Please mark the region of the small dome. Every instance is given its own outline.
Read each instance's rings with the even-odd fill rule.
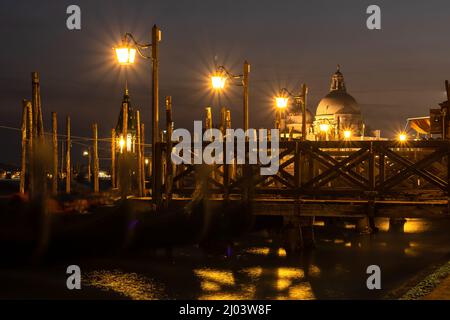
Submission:
[[[322,115],[343,114],[360,114],[361,112],[359,105],[356,101],[351,95],[344,91],[336,91],[331,92],[324,97],[320,102],[317,109],[316,114],[318,116]]]
[[[294,112],[296,113],[291,113],[287,115],[287,124],[303,123],[302,122],[302,113],[300,112]],[[314,117],[311,112],[307,109],[306,112],[306,123],[308,124],[312,124],[314,120]]]

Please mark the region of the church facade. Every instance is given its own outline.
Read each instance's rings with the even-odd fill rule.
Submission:
[[[364,125],[359,104],[347,91],[344,77],[338,65],[337,71],[332,75],[331,80],[330,91],[325,97],[320,100],[314,116],[308,109],[306,117],[307,140],[330,140],[359,139],[364,136]],[[297,110],[289,110],[286,115],[285,120],[281,122],[281,129],[285,132],[289,132],[292,137],[296,138],[301,136],[302,120],[302,114],[300,108]]]

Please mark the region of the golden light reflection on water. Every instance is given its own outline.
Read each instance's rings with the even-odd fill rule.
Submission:
[[[276,283],[276,287],[279,291],[283,291],[287,289],[291,285],[291,281],[289,279],[281,278],[279,279],[278,279]]]
[[[196,269],[198,270],[194,270],[194,273],[201,279],[224,285],[234,286],[235,282],[234,277],[232,273],[233,272],[228,271],[211,269]]]
[[[278,278],[283,279],[300,279],[304,277],[304,272],[302,269],[296,268],[285,268],[281,267],[283,268],[278,268]]]
[[[219,291],[221,288],[219,284],[212,282],[208,281],[204,281],[201,283],[201,287],[203,291]]]
[[[247,253],[258,255],[262,255],[267,256],[269,254],[270,250],[270,248],[266,247],[255,247],[245,250],[246,254]]]
[[[385,218],[381,218],[376,220],[376,225],[380,232],[381,231],[387,232],[389,229],[389,219]]]
[[[271,249],[268,247],[253,247],[245,250],[245,253],[257,255],[268,256],[270,253]],[[278,256],[281,257],[286,257],[287,255],[286,250],[283,248],[278,248],[277,253]]]
[[[263,298],[286,299],[294,300],[301,299],[313,299],[315,298],[309,283],[305,281],[305,274],[302,269],[293,267],[267,268],[255,267],[240,269],[237,274],[245,275],[249,278],[234,277],[232,271],[202,268],[194,271],[195,275],[198,277],[201,284],[202,293],[199,297],[200,300],[248,300],[262,297],[256,297],[256,290],[257,286],[267,286],[268,290],[274,292],[272,297],[265,297]],[[317,266],[311,265],[308,270],[310,276],[320,276],[320,270]],[[240,279],[239,283],[236,279]],[[264,273],[266,276],[262,277]]]
[[[246,274],[248,276],[253,279],[258,279],[261,275],[263,271],[264,270],[260,267],[255,267],[251,268],[247,268],[242,270],[242,272]]]
[[[420,252],[417,250],[413,248],[405,248],[404,250],[404,254],[409,257],[416,257],[420,255]]]
[[[320,274],[321,272],[319,267],[315,265],[310,265],[308,269],[308,275],[313,277],[317,277],[321,275]]]
[[[405,222],[403,231],[406,233],[422,233],[427,231],[431,229],[431,223],[432,222],[421,219],[407,218],[406,223]],[[381,219],[377,219],[376,224],[380,231],[385,231],[385,232],[389,231],[390,225],[389,219],[387,218],[379,218]]]
[[[156,285],[152,280],[134,273],[125,273],[118,270],[108,271],[102,270],[92,272],[87,275],[85,281],[87,285],[95,287],[105,291],[112,291],[122,295],[133,300],[156,300],[165,298],[162,293],[162,288]]]
[[[407,233],[422,233],[429,230],[431,227],[431,222],[420,219],[407,219],[407,220],[404,226],[404,232]]]
[[[414,241],[410,241],[409,244],[410,247],[414,247],[415,248],[420,246],[420,244],[419,243]]]
[[[311,286],[309,282],[303,282],[299,284],[294,286],[289,289],[289,299],[302,300],[311,300],[315,299],[315,296],[312,290]]]
[[[224,293],[208,294],[202,295],[197,299],[202,300],[249,300],[253,299],[253,295],[249,294],[248,294],[244,293]]]
[[[281,257],[286,257],[287,255],[286,250],[283,248],[279,248],[278,252],[278,256]]]

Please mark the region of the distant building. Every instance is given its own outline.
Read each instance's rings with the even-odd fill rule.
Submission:
[[[357,101],[347,91],[343,75],[338,65],[337,71],[332,75],[331,80],[330,91],[319,103],[317,107],[315,117],[307,108],[306,113],[306,131],[308,140],[351,140],[368,139],[366,140],[380,139],[380,131],[370,132],[365,132],[365,125],[362,118],[361,109]],[[294,138],[301,138],[302,122],[302,112],[299,104],[290,107],[280,121],[280,128],[282,132],[282,136],[290,136]]]
[[[337,70],[332,76],[331,80],[330,91],[319,103],[317,108],[313,126],[315,135],[319,140],[332,139],[332,140],[344,138],[344,132],[351,132],[352,137],[359,137],[363,135],[364,126],[361,114],[361,108],[355,99],[347,91],[343,75],[340,71],[339,65]]]

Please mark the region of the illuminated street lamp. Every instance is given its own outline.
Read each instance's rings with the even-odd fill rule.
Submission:
[[[212,85],[213,88],[216,89],[220,90],[224,88],[226,80],[226,78],[222,76],[218,75],[217,76],[213,76],[211,77]]]
[[[126,42],[122,42],[122,46],[117,48],[115,48],[116,56],[119,63],[119,64],[124,65],[129,65],[134,63],[135,61],[136,53],[136,49],[132,47],[129,46]]]
[[[216,72],[211,78],[211,84],[213,89],[218,90],[223,90],[228,79],[233,80],[240,80],[240,82],[235,82],[235,85],[242,86],[243,88],[244,100],[243,105],[244,123],[243,127],[245,132],[249,126],[248,98],[249,94],[249,82],[250,64],[245,60],[243,68],[243,74],[239,75],[235,75],[228,71],[224,66],[220,66],[216,68]]]
[[[125,138],[124,140],[123,136],[121,136],[119,142],[120,153],[124,153],[123,152],[125,145]]]
[[[306,125],[307,95],[308,90],[306,85],[304,83],[301,88],[301,92],[299,94],[295,94],[291,93],[287,88],[282,88],[279,92],[279,94],[276,98],[276,104],[278,108],[286,108],[289,102],[289,96],[293,99],[295,104],[301,109],[302,115],[302,137],[301,135],[302,140],[306,140]]]
[[[352,135],[352,131],[348,130],[345,130],[344,133],[344,138],[348,140],[349,139],[350,139]]]
[[[404,142],[407,141],[407,135],[404,133],[400,133],[398,137],[398,139],[400,142]]]
[[[275,97],[275,104],[277,108],[276,125],[277,129],[281,130],[281,120],[284,115],[284,129],[283,127],[284,138],[286,138],[287,132],[287,125],[286,110],[289,100],[290,99],[280,94],[278,97]]]
[[[122,44],[115,49],[115,51],[118,63],[122,65],[132,65],[135,61],[136,53],[141,57],[147,60],[150,60],[152,64],[152,153],[154,154],[156,149],[156,145],[159,141],[159,43],[162,38],[160,29],[155,24],[152,29],[152,42],[148,44],[141,43],[136,40],[131,33],[126,33],[123,38]],[[158,158],[154,157],[155,161],[152,161],[152,172],[156,174],[152,174],[152,182],[153,200],[158,199],[160,190],[158,182],[160,179],[161,170],[157,169],[160,165]],[[151,54],[149,57],[143,53],[143,50],[151,48]],[[125,141],[120,140],[121,151],[125,145]]]
[[[328,123],[322,123],[320,124],[319,125],[319,129],[322,134],[323,135],[325,136],[325,140],[328,141],[329,139],[329,134],[331,127],[332,126]]]
[[[289,99],[284,97],[276,97],[275,100],[276,100],[276,104],[277,108],[282,109],[286,108],[289,101]]]
[[[319,127],[321,132],[328,132],[330,127],[329,124],[320,124]]]

